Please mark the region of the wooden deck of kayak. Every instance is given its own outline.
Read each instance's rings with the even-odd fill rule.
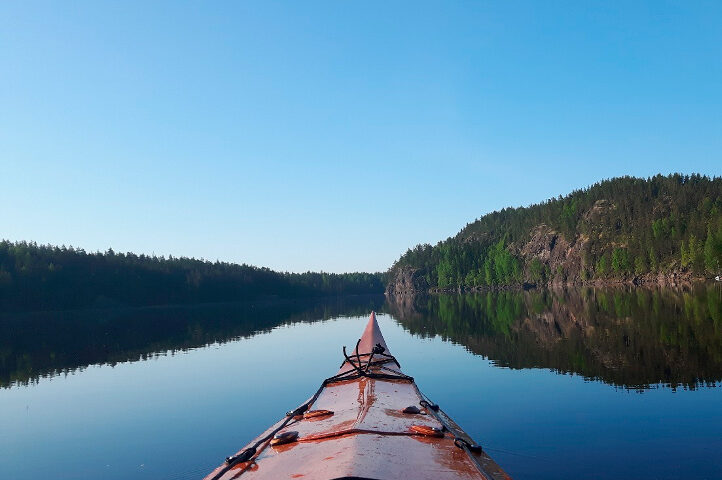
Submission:
[[[277,445],[271,445],[271,438],[262,442],[249,460],[220,466],[207,476],[205,480],[256,479],[298,479],[311,480],[354,479],[362,480],[411,479],[477,479],[500,480],[510,478],[485,452],[476,448],[472,439],[440,409],[426,401],[411,378],[404,375],[391,357],[373,312],[355,351],[344,362],[335,380],[324,386],[304,409],[307,414],[281,420],[240,451],[238,455],[272,434],[281,439]],[[378,344],[386,354],[370,354]],[[286,425],[275,433],[285,420]],[[359,377],[344,380],[346,376]],[[281,443],[285,438],[290,443]]]

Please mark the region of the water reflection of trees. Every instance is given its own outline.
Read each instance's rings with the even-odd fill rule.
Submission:
[[[719,286],[683,290],[643,289],[613,289],[547,290],[397,298],[383,306],[410,332],[424,336],[437,335],[463,345],[473,353],[487,357],[499,365],[514,368],[548,368],[558,372],[571,373],[629,388],[644,388],[659,384],[689,388],[722,381],[722,292]],[[185,350],[253,335],[283,324],[312,321],[346,315],[363,315],[382,307],[383,297],[343,297],[322,301],[307,300],[125,309],[112,309],[13,315],[0,315],[0,387],[31,382],[43,376],[72,371],[93,364],[112,364],[145,359],[161,352]]]
[[[498,365],[514,368],[546,368],[565,373],[573,373],[619,386],[640,389],[659,384],[689,388],[717,383],[722,379],[722,293],[718,285],[684,290],[654,289],[610,289],[546,290],[523,292],[491,292],[479,294],[447,295],[395,299],[386,306],[403,326],[413,333],[424,336],[437,335],[463,345],[472,352],[489,358]]]
[[[330,299],[314,299],[245,303],[72,311],[29,314],[0,315],[0,387],[32,382],[41,377],[75,370],[93,364],[115,364],[121,362],[142,360],[162,352],[175,352],[254,335],[284,324],[316,321],[340,316],[365,315],[383,305],[383,296],[349,296]]]

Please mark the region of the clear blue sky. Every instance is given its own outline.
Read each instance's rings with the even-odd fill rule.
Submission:
[[[0,3],[0,238],[79,246],[87,249],[191,256],[268,266],[277,270],[383,271],[411,245],[442,240],[485,213],[508,206],[528,205],[613,176],[681,172],[722,176],[722,3],[718,2],[442,2],[21,2]]]

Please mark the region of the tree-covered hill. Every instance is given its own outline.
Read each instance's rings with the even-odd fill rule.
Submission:
[[[93,306],[126,305],[135,306],[184,303],[223,302],[255,299],[265,296],[291,297],[383,293],[384,284],[381,273],[354,273],[340,274],[307,272],[301,274],[276,272],[266,268],[220,262],[212,262],[187,258],[161,257],[120,253],[112,251],[90,253],[80,249],[38,245],[34,243],[0,241],[0,310],[37,310],[79,308]]]
[[[456,235],[433,246],[426,244],[408,250],[391,268],[387,291],[395,293],[428,289],[477,288],[532,284],[641,281],[673,276],[698,277],[720,273],[722,262],[722,178],[676,174],[645,179],[625,177],[602,181],[590,187],[528,207],[508,208],[488,214],[469,224]]]

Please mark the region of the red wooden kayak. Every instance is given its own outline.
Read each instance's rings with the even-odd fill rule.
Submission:
[[[371,313],[369,321],[352,355],[347,354],[339,372],[325,380],[316,394],[233,456],[207,476],[206,480],[252,479],[357,480],[414,479],[477,479],[498,480],[510,478],[455,422],[420,392],[412,378],[402,373],[399,364],[391,354],[380,331],[375,315]]]

